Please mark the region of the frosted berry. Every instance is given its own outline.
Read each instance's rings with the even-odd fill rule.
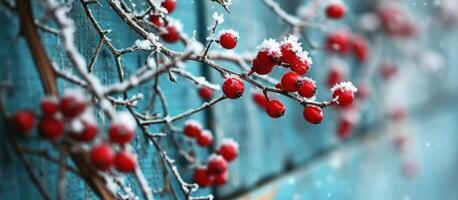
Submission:
[[[86,101],[77,95],[80,95],[78,94],[69,94],[61,97],[59,105],[61,111],[64,116],[68,118],[74,118],[80,115],[85,109],[87,105]]]
[[[263,92],[255,92],[257,93],[253,93],[253,101],[259,106],[263,108],[265,108],[267,105],[268,101]]]
[[[73,137],[77,140],[85,142],[88,142],[92,140],[96,135],[98,131],[98,128],[96,124],[89,122],[85,121],[87,120],[82,120],[83,129],[81,132],[77,132],[73,133]]]
[[[326,83],[328,87],[332,87],[340,82],[342,82],[344,78],[344,74],[343,71],[338,68],[334,67],[332,67],[329,72],[328,74]]]
[[[270,73],[273,69],[273,68],[276,64],[276,60],[273,56],[269,55],[269,53],[265,51],[262,51],[257,54],[256,58],[252,61],[252,65],[253,65],[252,71],[258,73],[256,74],[264,75]]]
[[[346,11],[345,7],[346,6],[341,3],[331,3],[333,4],[329,4],[326,8],[326,16],[331,19],[339,19],[343,17],[344,17]]]
[[[289,67],[290,65],[298,60],[297,52],[293,50],[292,45],[291,43],[286,43],[281,46],[281,56],[279,60],[281,64],[285,67]]]
[[[223,92],[227,98],[235,99],[239,98],[243,95],[244,89],[244,84],[240,79],[231,77],[232,78],[227,78],[224,82],[222,88]]]
[[[54,117],[43,117],[40,121],[38,127],[40,133],[45,137],[49,139],[55,139],[61,136],[64,132],[64,125],[63,121]]]
[[[224,139],[219,146],[217,153],[220,155],[227,161],[231,161],[233,160],[237,157],[238,153],[238,143],[231,139]]]
[[[293,72],[289,72],[285,74],[284,74],[281,80],[281,85],[282,85],[284,90],[288,92],[296,92],[299,88],[302,82],[302,80],[300,76],[297,73]]]
[[[297,60],[293,62],[290,66],[290,69],[294,72],[295,72],[299,75],[303,75],[310,71],[310,63],[305,60],[297,59]]]
[[[354,98],[354,93],[358,91],[357,90],[353,85],[351,82],[343,82],[336,85],[331,89],[333,98],[336,99],[337,99],[338,104],[341,106],[347,106],[351,104],[353,102]]]
[[[203,166],[198,166],[195,170],[193,176],[193,181],[199,185],[201,187],[208,187],[212,185],[213,183],[213,177],[208,174],[207,171],[207,167]]]
[[[223,157],[219,155],[214,154],[210,156],[207,162],[207,173],[211,175],[216,175],[221,174],[227,171],[227,166],[228,168],[227,162]]]
[[[169,43],[174,43],[180,40],[181,36],[180,37],[180,33],[175,26],[171,25],[169,25],[166,29],[166,33],[162,34],[161,36],[163,40]]]
[[[191,137],[196,137],[196,138],[200,136],[202,131],[202,127],[201,127],[200,123],[192,121],[187,121],[185,124],[183,131],[186,136]]]
[[[222,185],[226,184],[228,177],[228,173],[226,170],[226,172],[219,174],[214,177],[214,179],[213,183],[218,186],[222,186]]]
[[[362,36],[357,36],[353,38],[351,42],[354,53],[357,59],[362,62],[366,60],[368,55],[368,45],[366,39]]]
[[[339,121],[337,133],[339,138],[342,139],[346,139],[350,137],[352,132],[353,126],[353,122],[350,120],[346,118],[342,118],[340,122]]]
[[[316,91],[316,86],[314,81],[308,78],[306,78],[302,80],[302,83],[298,90],[298,94],[303,97],[307,98],[311,98],[315,95]]]
[[[114,162],[116,169],[121,172],[131,172],[135,171],[137,164],[137,162],[134,156],[134,155],[129,152],[125,151],[121,151],[115,155]]]
[[[59,111],[59,103],[57,98],[55,97],[46,97],[44,98],[43,98],[40,104],[40,108],[43,114],[44,115],[48,116],[52,116],[53,115]]]
[[[197,144],[202,147],[206,147],[210,145],[213,141],[213,137],[210,131],[206,130],[204,130],[197,138]]]
[[[219,41],[222,47],[226,49],[232,49],[236,47],[237,43],[237,39],[238,37],[234,33],[228,32],[222,32],[220,36]]]
[[[155,26],[160,27],[164,26],[164,23],[161,17],[156,15],[151,15],[150,18],[150,22],[155,25]]]
[[[286,111],[285,107],[281,101],[277,100],[273,100],[269,102],[268,103],[266,107],[266,111],[269,116],[273,118],[278,118],[284,115],[285,111]]]
[[[176,8],[177,5],[176,0],[164,0],[161,4],[161,6],[167,10],[168,14],[172,13]]]
[[[348,38],[347,33],[343,31],[338,31],[340,32],[333,33],[328,36],[326,40],[326,48],[328,52],[335,53],[343,54],[343,55],[348,53],[350,49],[349,39]]]
[[[108,131],[109,136],[111,141],[118,144],[122,145],[127,143],[131,141],[134,138],[135,130],[129,127],[128,125],[119,123],[112,123],[109,128]]]
[[[109,170],[113,165],[114,164],[114,160],[115,158],[114,153],[110,145],[106,144],[100,144],[98,145],[93,147],[90,152],[90,161],[93,166],[97,169],[103,171]]]
[[[34,113],[30,111],[17,111],[11,118],[12,126],[14,129],[15,130],[24,135],[28,134],[33,128],[34,127],[35,119]]]
[[[303,115],[304,119],[313,124],[320,124],[323,119],[323,115],[322,110],[320,107],[313,105],[306,105],[304,108],[304,110]]]
[[[211,99],[213,94],[213,90],[207,87],[203,86],[204,87],[200,87],[198,93],[199,91],[199,96],[203,99],[208,101],[209,100]]]

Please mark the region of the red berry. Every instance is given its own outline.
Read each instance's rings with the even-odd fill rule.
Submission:
[[[290,65],[290,69],[294,72],[295,72],[299,75],[303,75],[307,73],[310,69],[310,63],[309,63],[306,61],[299,59],[295,59],[297,60]]]
[[[393,119],[395,121],[399,121],[405,118],[406,114],[406,112],[404,108],[402,107],[396,107],[395,109],[391,111],[390,115],[391,119]]]
[[[176,4],[176,0],[164,0],[161,5],[164,8],[168,11],[168,14],[172,13],[175,9],[177,5]]]
[[[33,112],[29,111],[18,111],[11,117],[12,127],[19,132],[24,135],[25,135],[31,131],[33,129],[35,121],[35,117]]]
[[[85,109],[87,105],[86,106],[86,101],[79,97],[77,96],[80,94],[69,94],[61,97],[59,106],[62,113],[65,117],[70,118],[74,118],[80,115]]]
[[[322,110],[320,107],[313,105],[306,105],[304,109],[303,115],[304,119],[305,119],[309,122],[313,124],[319,124],[323,119],[323,115]]]
[[[209,100],[211,99],[213,94],[213,90],[207,87],[203,86],[204,87],[200,87],[199,90],[199,94],[201,98],[205,100]]]
[[[281,82],[280,82],[276,84],[275,87],[275,88],[283,90],[283,86],[282,86]]]
[[[276,57],[273,56],[268,53],[270,52],[264,51],[260,51],[252,62],[253,68],[252,70],[258,74],[263,75],[270,73],[275,65],[276,65]]]
[[[175,26],[173,26],[169,25],[166,29],[166,33],[165,33],[161,36],[163,40],[169,43],[174,43],[180,40],[181,37],[179,32]]]
[[[285,107],[281,101],[277,100],[273,100],[269,102],[268,103],[266,107],[266,111],[269,116],[273,118],[278,118],[284,115],[285,111],[286,111]]]
[[[213,177],[208,174],[207,173],[207,167],[203,166],[198,166],[195,170],[193,176],[193,181],[199,185],[201,187],[208,187],[212,185],[213,183]]]
[[[384,79],[386,80],[391,78],[395,76],[398,72],[398,71],[395,65],[388,62],[385,62],[381,64],[380,72],[383,78]]]
[[[331,19],[338,19],[342,18],[345,14],[346,10],[344,5],[340,3],[333,3],[329,5],[328,5],[326,9],[326,16]]]
[[[362,36],[357,36],[352,39],[352,47],[354,52],[357,59],[362,62],[366,60],[368,55],[368,46],[366,41],[364,37]]]
[[[243,95],[244,89],[244,84],[240,79],[236,78],[227,78],[224,82],[222,88],[223,92],[227,98],[235,99],[239,98]]]
[[[347,106],[351,104],[353,102],[354,98],[354,92],[352,91],[347,90],[340,88],[335,90],[334,90],[333,94],[333,98],[337,98],[337,101],[340,106]]]
[[[224,139],[219,146],[217,153],[220,155],[227,161],[231,161],[235,159],[237,157],[239,149],[238,151],[238,143],[231,139]]]
[[[281,85],[282,85],[284,90],[288,92],[296,92],[299,88],[302,82],[302,80],[300,76],[297,73],[293,72],[289,72],[285,74],[284,74],[281,80]]]
[[[296,62],[296,60],[298,60],[297,52],[293,51],[292,46],[290,43],[286,43],[281,46],[281,51],[282,55],[279,60],[282,65],[286,67],[288,67],[292,65],[292,63]]]
[[[227,162],[223,157],[219,155],[214,154],[210,156],[207,162],[207,169],[208,167],[207,173],[211,175],[216,175],[221,174],[227,171]]]
[[[83,126],[83,130],[82,131],[73,133],[73,137],[78,140],[80,141],[87,142],[91,141],[96,135],[98,131],[98,128],[96,124],[89,122],[85,121],[87,120],[82,120],[81,122]]]
[[[186,136],[190,137],[194,137],[196,138],[200,136],[201,135],[201,131],[202,127],[201,127],[200,123],[192,121],[187,121],[185,124],[183,131]]]
[[[206,130],[204,130],[197,138],[197,142],[199,146],[206,147],[210,145],[213,141],[213,137],[210,131]]]
[[[214,177],[214,181],[213,181],[215,185],[220,186],[224,185],[225,184],[226,184],[228,177],[228,173],[226,170],[226,172],[219,174]]]
[[[338,137],[341,139],[346,139],[351,136],[352,128],[353,130],[353,125],[352,121],[346,118],[342,118],[338,125]]]
[[[366,84],[360,84],[358,87],[358,92],[356,94],[357,97],[361,99],[365,99],[369,96],[370,96],[371,91],[370,90],[369,86]]]
[[[43,98],[40,104],[41,112],[42,110],[43,115],[50,116],[54,115],[56,113],[59,111],[59,103],[57,98],[53,96],[49,97],[47,97]]]
[[[326,42],[326,48],[329,52],[333,53],[337,53],[342,54],[342,55],[347,54],[350,49],[347,33],[343,31],[338,31],[340,32],[333,33],[327,37]]]
[[[150,15],[150,22],[156,26],[159,27],[165,26],[164,25],[163,21],[161,17],[156,15]]]
[[[303,97],[308,98],[310,98],[314,96],[316,92],[316,86],[314,81],[310,79],[306,78],[305,77],[302,81],[302,83],[298,90],[298,94]]]
[[[93,166],[97,169],[103,171],[109,170],[112,166],[115,158],[114,153],[110,145],[106,144],[100,144],[98,145],[93,147],[90,152],[90,161]]]
[[[237,35],[236,35],[231,32],[222,32],[220,36],[220,40],[219,41],[222,47],[226,49],[232,49],[236,47],[237,43]]]
[[[38,128],[39,128],[39,132],[45,137],[49,139],[55,139],[61,136],[64,132],[64,125],[63,121],[54,117],[45,117],[40,120]]]
[[[327,83],[328,87],[332,87],[338,83],[343,81],[344,77],[343,71],[335,67],[334,68],[333,66],[329,72],[327,79]]]
[[[257,93],[253,93],[253,99],[256,104],[261,107],[264,108],[267,106],[268,101],[263,92],[255,92]]]
[[[122,151],[115,155],[114,162],[116,169],[121,172],[131,172],[135,171],[137,164],[137,162],[134,156],[130,152]]]
[[[109,128],[108,130],[109,136],[111,141],[117,143],[121,145],[125,144],[129,142],[134,138],[135,130],[128,126],[129,125],[118,123],[112,123]]]

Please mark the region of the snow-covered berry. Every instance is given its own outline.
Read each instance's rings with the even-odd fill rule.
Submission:
[[[35,117],[33,112],[32,111],[22,110],[24,111],[19,111],[14,114],[11,118],[11,121],[13,129],[24,135],[28,134],[33,129],[35,121]]]
[[[161,4],[162,7],[166,9],[168,14],[172,13],[176,8],[177,4],[176,0],[164,0]]]
[[[55,139],[59,137],[63,134],[65,130],[64,128],[64,124],[62,120],[55,117],[50,117],[44,116],[39,122],[38,128],[40,133],[45,137],[48,139]]]
[[[150,19],[149,17],[151,23],[155,25],[156,27],[160,27],[164,26],[164,23],[161,17],[157,15],[150,15]]]
[[[284,67],[288,67],[290,66],[299,59],[298,56],[302,51],[301,43],[298,42],[298,38],[297,37],[293,35],[288,35],[290,36],[285,37],[284,41],[282,41],[280,48],[281,52],[281,56],[279,60],[279,63],[283,65]]]
[[[116,154],[114,160],[114,164],[116,168],[119,172],[125,172],[123,173],[131,172],[135,171],[137,164],[136,158],[135,157],[132,153],[125,151],[121,151]]]
[[[303,115],[304,119],[313,124],[320,124],[323,119],[323,113],[321,108],[317,106],[313,105],[306,105],[304,108],[304,110]]]
[[[220,144],[217,152],[220,155],[227,161],[231,161],[235,159],[237,157],[239,149],[238,143],[232,139],[223,139]]]
[[[111,141],[117,143],[121,145],[125,144],[129,142],[134,138],[136,126],[136,122],[130,113],[126,112],[120,112],[115,115],[115,116],[112,121],[108,130],[108,133]]]
[[[278,118],[284,115],[286,109],[282,102],[278,100],[272,100],[267,104],[266,109],[266,111],[269,116],[273,118]]]
[[[325,11],[326,13],[327,18],[332,19],[339,19],[345,16],[346,10],[345,6],[343,3],[339,2],[340,3],[332,3],[327,6]]]
[[[281,79],[281,85],[282,85],[284,90],[288,92],[296,92],[299,88],[301,86],[302,80],[300,76],[297,73],[293,72],[287,72],[286,75],[285,73]]]
[[[315,95],[316,91],[316,86],[315,81],[309,78],[304,78],[303,77],[302,82],[298,90],[298,94],[303,97],[307,98],[311,98]]]
[[[206,147],[210,145],[213,141],[213,136],[210,131],[206,130],[204,130],[197,138],[197,144],[202,147]]]
[[[161,36],[163,40],[169,43],[174,43],[180,40],[181,36],[180,35],[180,31],[174,25],[168,24],[170,25],[166,28],[166,32],[163,34]]]
[[[216,175],[221,174],[227,171],[227,169],[228,165],[226,160],[220,155],[214,154],[213,154],[208,158],[207,163],[207,173],[211,175]]]
[[[63,115],[68,118],[74,118],[78,116],[82,113],[84,112],[84,111],[87,106],[87,101],[84,95],[81,91],[77,90],[67,90],[63,93],[65,94],[60,98],[59,107]]]
[[[358,91],[356,87],[350,82],[342,82],[340,83],[335,85],[331,90],[333,98],[337,100],[337,103],[341,106],[347,106],[351,104],[353,102],[354,98],[354,93],[356,93]]]
[[[96,135],[98,131],[98,128],[96,124],[88,121],[86,120],[81,120],[82,126],[83,126],[81,131],[73,132],[73,138],[80,141],[87,142],[91,141]]]
[[[90,161],[93,166],[97,169],[102,171],[106,171],[110,169],[113,166],[115,157],[111,146],[107,144],[100,144],[93,147],[90,152]]]
[[[232,49],[236,47],[238,41],[239,35],[238,37],[238,33],[233,30],[223,30],[220,32],[219,41],[220,44],[223,48],[228,49]]]
[[[257,92],[253,93],[253,101],[259,106],[263,108],[265,108],[267,105],[268,101],[266,97],[263,92]]]
[[[310,71],[311,66],[312,62],[311,58],[308,55],[310,54],[306,51],[304,51],[300,54],[299,54],[297,59],[290,65],[290,69],[295,72],[299,75],[303,75]]]
[[[203,86],[199,88],[198,92],[200,97],[203,99],[207,101],[211,99],[213,94],[213,90],[207,87]]]
[[[272,39],[267,39],[269,40],[264,40],[262,44],[257,47],[258,51],[257,56],[253,59],[252,64],[253,66],[252,71],[258,73],[256,74],[264,75],[270,73],[275,65],[276,65],[278,60],[282,54],[281,55],[280,45],[279,43]]]
[[[232,77],[228,77],[230,78],[226,78],[223,84],[222,89],[225,96],[231,99],[235,99],[239,98],[243,95],[244,89],[244,83],[238,78]]]
[[[41,110],[43,115],[47,116],[51,116],[58,112],[59,110],[59,101],[57,97],[53,96],[47,96],[41,100],[40,107]]]
[[[201,187],[208,187],[212,185],[213,183],[214,178],[207,173],[207,171],[208,171],[206,166],[197,166],[195,170],[193,176],[193,181],[199,185]]]
[[[200,136],[202,131],[202,127],[200,123],[196,121],[190,120],[188,121],[186,121],[183,130],[184,134],[188,137],[194,137],[196,138]]]

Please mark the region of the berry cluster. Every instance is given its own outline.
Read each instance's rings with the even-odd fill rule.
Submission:
[[[181,34],[182,26],[179,22],[165,16],[161,16],[161,14],[155,13],[154,12],[150,14],[150,16],[149,21],[157,28],[163,30],[163,35],[162,33],[161,37],[165,42],[172,43],[178,42],[181,38]],[[170,14],[176,9],[177,5],[176,0],[164,0],[161,4],[162,11],[165,11],[166,14]]]

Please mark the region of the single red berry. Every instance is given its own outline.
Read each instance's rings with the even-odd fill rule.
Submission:
[[[395,65],[388,62],[383,62],[381,65],[380,69],[380,73],[381,73],[383,79],[387,80],[393,78],[396,74],[397,76],[398,71]]]
[[[368,45],[366,39],[362,36],[355,36],[354,38],[353,36],[352,42],[351,40],[353,50],[357,59],[362,62],[366,60],[368,55]]]
[[[185,135],[189,137],[193,137],[197,138],[201,135],[202,129],[201,131],[202,127],[200,124],[200,123],[193,121],[187,121],[184,126],[184,127],[183,131]]]
[[[215,185],[220,186],[225,185],[227,181],[228,177],[228,173],[226,170],[226,172],[219,174],[214,177],[214,181],[213,181]]]
[[[339,138],[342,139],[346,139],[350,137],[353,129],[353,122],[350,120],[346,118],[342,118],[338,125],[338,131],[337,133]]]
[[[40,108],[43,114],[43,115],[47,116],[51,116],[58,112],[59,110],[59,103],[57,98],[53,96],[49,97],[47,97],[43,98],[40,104]]]
[[[128,173],[126,172],[131,172],[135,171],[137,164],[137,162],[134,156],[134,155],[129,152],[125,151],[121,151],[115,155],[114,162],[115,166],[118,171]]]
[[[164,0],[161,4],[161,6],[167,10],[168,14],[172,13],[176,8],[177,5],[176,0]]]
[[[347,106],[351,104],[353,102],[354,98],[354,92],[349,90],[346,90],[342,88],[340,88],[335,90],[334,90],[333,94],[333,98],[337,98],[337,101],[340,106]]]
[[[26,135],[33,129],[35,121],[35,117],[33,112],[23,110],[25,111],[19,111],[17,112],[11,117],[12,127],[20,133],[24,135]]]
[[[106,171],[110,169],[114,163],[115,158],[114,153],[110,145],[106,144],[100,144],[93,147],[90,152],[90,161],[93,166],[97,169],[102,171]]]
[[[74,118],[80,115],[85,110],[87,105],[86,101],[82,98],[78,96],[79,94],[69,94],[61,97],[59,106],[62,113],[65,117],[70,118]]]
[[[204,87],[200,87],[198,93],[199,91],[199,96],[203,99],[208,101],[209,100],[211,99],[213,94],[213,90],[207,87],[203,86]]]
[[[125,144],[129,142],[134,138],[135,130],[128,126],[129,125],[118,123],[112,123],[109,128],[108,131],[109,136],[111,141],[117,143],[121,145]]]
[[[253,68],[252,70],[258,74],[263,75],[270,73],[275,65],[276,65],[277,59],[277,58],[273,56],[267,51],[260,51],[252,62]]]
[[[54,117],[43,117],[40,121],[38,126],[39,130],[40,133],[45,137],[49,139],[55,139],[59,137],[63,134],[65,130],[63,121]]]
[[[269,116],[273,118],[278,118],[284,115],[285,111],[286,111],[285,107],[281,101],[277,100],[273,100],[269,102],[268,103],[266,107],[266,111]]]
[[[226,32],[228,31],[221,33],[219,41],[222,47],[226,49],[232,49],[236,47],[237,43],[237,35],[231,32]]]
[[[161,36],[163,40],[169,43],[174,43],[180,40],[181,36],[180,37],[180,33],[175,26],[169,25],[166,29],[166,33],[162,34],[162,36]]]
[[[344,55],[348,53],[350,49],[349,39],[348,38],[347,33],[343,31],[341,31],[333,33],[327,37],[326,42],[326,48],[328,52],[334,53],[338,53]]]
[[[255,92],[257,93],[253,93],[253,99],[256,104],[261,107],[264,108],[267,106],[268,101],[266,97],[263,92]]]
[[[161,17],[156,15],[150,15],[150,22],[155,25],[155,26],[160,27],[164,26],[164,23]]]
[[[203,166],[198,166],[195,170],[193,176],[193,181],[199,185],[201,187],[208,187],[212,185],[214,180],[212,176],[210,176],[207,172],[207,167]]]
[[[302,80],[300,76],[297,73],[293,72],[286,72],[288,73],[284,74],[281,80],[281,85],[282,85],[284,90],[288,92],[296,92],[299,88],[302,82]]]
[[[281,56],[279,60],[279,61],[284,67],[288,67],[298,60],[297,52],[295,52],[292,48],[292,44],[288,43],[286,43],[281,46]]]
[[[226,172],[227,170],[228,165],[226,160],[221,156],[220,155],[212,154],[207,161],[207,173],[211,175],[217,175]]]
[[[299,59],[298,59],[290,65],[290,69],[294,72],[295,72],[299,75],[303,75],[307,73],[310,69],[310,63],[307,62],[307,61]]]
[[[344,76],[343,71],[338,68],[334,67],[332,67],[328,74],[327,81],[327,83],[326,81],[328,87],[332,87],[340,82],[342,82],[344,78]]]
[[[73,137],[77,140],[85,142],[88,142],[92,140],[96,135],[98,131],[98,128],[96,124],[89,122],[85,120],[82,120],[83,129],[79,132],[75,132],[73,133]]]
[[[238,153],[238,143],[231,139],[224,139],[219,146],[217,153],[220,155],[227,161],[232,161],[237,157]]]
[[[308,78],[304,78],[302,81],[302,83],[298,90],[298,94],[303,97],[307,98],[311,98],[315,95],[316,91],[316,86],[314,81]]]
[[[317,106],[313,105],[306,105],[304,109],[303,115],[304,119],[313,124],[320,124],[323,119],[323,113],[321,108]]]
[[[341,3],[333,3],[329,5],[328,5],[326,9],[326,16],[331,19],[339,19],[343,17],[344,17],[346,11],[345,6]]]
[[[204,147],[206,147],[210,145],[213,141],[213,137],[210,131],[206,130],[204,130],[197,138],[197,142],[199,146]]]
[[[244,89],[244,84],[240,79],[236,78],[227,78],[224,82],[222,88],[223,92],[227,98],[235,99],[239,98],[243,95]]]

